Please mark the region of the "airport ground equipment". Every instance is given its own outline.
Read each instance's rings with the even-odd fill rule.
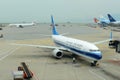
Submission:
[[[24,75],[25,80],[26,79],[29,79],[33,77],[33,74],[28,67],[25,62],[21,62],[21,65],[23,65],[18,67],[18,71],[23,71]]]
[[[0,30],[0,38],[3,38],[3,35]],[[1,31],[3,29],[1,28],[0,28]]]
[[[3,38],[3,34],[2,35],[1,33],[0,38]]]
[[[119,52],[120,54],[120,40],[110,40],[109,42],[109,46],[110,48],[114,48],[118,54]]]
[[[24,79],[23,76],[23,71],[13,71],[13,79],[16,80],[23,80]]]
[[[1,28],[0,28],[1,31],[3,29]]]
[[[27,80],[26,79],[30,80],[33,76],[33,72],[31,72],[31,71],[28,67],[25,62],[21,62],[21,66],[18,66],[18,71],[14,71],[13,74],[14,80],[25,80],[23,79]]]

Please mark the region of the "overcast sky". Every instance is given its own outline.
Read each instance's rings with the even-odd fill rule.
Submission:
[[[24,22],[22,21],[29,22],[33,21],[42,22],[50,22],[50,15],[52,14],[54,16],[55,20],[55,22],[69,22],[67,21],[74,22],[92,22],[93,17],[99,17],[101,15],[105,16],[107,18],[106,14],[109,13],[110,13],[116,18],[120,19],[120,0],[0,0],[0,22]]]

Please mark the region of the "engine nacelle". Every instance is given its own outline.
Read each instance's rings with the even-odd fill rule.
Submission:
[[[19,28],[23,28],[23,26],[21,25],[19,25]]]
[[[57,49],[53,50],[53,51],[52,55],[57,58],[62,58],[63,54],[63,51],[59,50],[60,49]]]

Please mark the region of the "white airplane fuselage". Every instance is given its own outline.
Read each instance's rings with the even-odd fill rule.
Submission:
[[[69,51],[77,55],[81,56],[94,60],[100,60],[102,58],[102,54],[100,50],[93,44],[86,41],[84,41],[80,40],[67,37],[60,35],[52,35],[52,36],[54,43],[61,47],[68,49],[68,51]]]
[[[22,23],[20,24],[9,24],[9,26],[13,26],[20,27],[30,26],[34,26],[36,24],[32,23]]]
[[[116,22],[112,22],[110,23],[116,24],[120,24],[120,21],[114,21]]]

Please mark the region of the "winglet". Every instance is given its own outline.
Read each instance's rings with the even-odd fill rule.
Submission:
[[[53,16],[51,14],[51,19],[52,27],[52,31],[53,35],[59,35],[57,31],[56,30],[55,24],[54,21]]]
[[[107,14],[110,21],[111,22],[115,22],[116,20],[109,14]]]

